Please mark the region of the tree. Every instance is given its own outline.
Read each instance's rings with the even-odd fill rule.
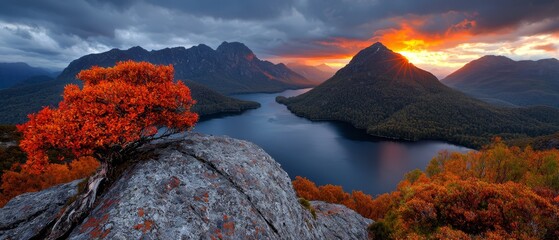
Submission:
[[[97,67],[81,71],[76,77],[84,82],[83,88],[72,84],[65,87],[62,100],[57,108],[46,107],[36,114],[31,114],[27,123],[17,126],[24,135],[20,145],[29,158],[23,167],[27,172],[39,174],[47,170],[48,162],[63,161],[88,156],[96,158],[100,163],[100,168],[88,181],[87,190],[82,194],[68,207],[52,228],[49,238],[57,238],[64,235],[75,223],[85,216],[95,201],[97,190],[117,165],[127,161],[126,157],[147,142],[190,129],[198,119],[198,115],[189,110],[195,102],[191,97],[189,88],[180,81],[173,81],[174,70],[172,65],[158,66],[145,62],[126,61],[117,63],[114,67],[105,68]]]

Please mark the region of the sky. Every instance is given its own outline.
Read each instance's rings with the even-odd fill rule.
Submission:
[[[237,41],[245,43],[259,58],[278,63],[298,62],[310,65],[326,64],[335,68],[343,67],[359,50],[379,41],[391,49],[404,55],[414,64],[431,72],[441,78],[467,63],[484,55],[503,55],[516,60],[551,58],[559,58],[559,0],[470,0],[466,1],[430,0],[413,1],[407,0],[192,0],[175,1],[166,0],[3,0],[0,9],[0,62],[26,62],[33,66],[62,69],[75,59],[87,54],[103,52],[115,48],[126,49],[137,45],[149,50],[180,46],[189,47],[203,43],[215,48],[223,41]]]

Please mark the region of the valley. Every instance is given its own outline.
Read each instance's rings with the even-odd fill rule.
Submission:
[[[382,194],[394,189],[405,173],[414,169],[425,169],[429,161],[440,151],[447,151],[468,152],[469,148],[459,146],[439,141],[430,141],[408,142],[376,138],[346,123],[325,121],[321,122],[314,122],[294,115],[284,106],[275,102],[276,96],[297,96],[311,89],[301,89],[272,94],[261,93],[236,95],[234,97],[239,99],[261,103],[261,108],[247,111],[239,115],[216,117],[199,122],[192,131],[220,136],[224,135],[253,142],[260,146],[282,165],[291,178],[298,176],[304,176],[320,184],[333,184],[343,186],[346,191],[361,190],[372,195]]]

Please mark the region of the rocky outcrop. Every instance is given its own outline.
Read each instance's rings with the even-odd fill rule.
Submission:
[[[119,239],[301,239],[367,239],[366,227],[373,221],[364,218],[344,206],[319,202],[311,202],[316,211],[316,218],[306,209],[299,204],[288,176],[274,160],[261,148],[249,142],[223,137],[218,137],[196,134],[191,134],[184,139],[160,142],[149,146],[145,149],[152,159],[142,161],[129,168],[100,198],[97,205],[91,213],[70,235],[69,239],[87,239],[96,238]],[[65,185],[47,191],[68,191],[75,185]],[[11,201],[7,206],[23,206],[14,202],[22,202],[28,195]],[[9,237],[18,232],[9,230],[3,233]],[[13,235],[18,239],[26,239],[21,235]],[[5,209],[0,209],[0,215],[4,216]]]
[[[77,187],[80,179],[72,182],[60,185],[38,192],[28,193],[18,196],[13,199],[0,210],[0,240],[9,239],[29,239],[42,233],[40,232],[55,219],[57,213],[59,213],[69,199],[77,193]]]

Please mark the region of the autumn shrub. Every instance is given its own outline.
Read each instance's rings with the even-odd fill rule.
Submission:
[[[310,197],[310,200],[319,200],[346,205],[363,216],[377,221],[369,227],[370,235],[373,239],[530,239],[559,239],[559,189],[557,185],[559,173],[559,150],[536,151],[528,147],[523,149],[505,146],[498,138],[492,144],[477,152],[459,153],[441,152],[431,161],[426,171],[414,170],[406,174],[395,191],[380,195],[375,198],[360,192],[345,193],[340,187],[329,185],[317,187],[313,182],[305,178],[298,177],[294,180],[293,185],[298,195]]]
[[[66,163],[61,164],[51,163],[46,166],[44,172],[37,174],[29,172],[27,169],[19,167],[19,165],[13,166],[12,170],[5,171],[2,177],[2,182],[0,186],[1,191],[0,202],[0,207],[2,207],[12,198],[23,193],[39,191],[50,187],[56,185],[87,177],[94,173],[99,166],[99,162],[95,159],[91,157],[82,157],[82,158]]]
[[[354,191],[350,194],[345,192],[341,186],[327,185],[318,187],[311,181],[303,177],[297,176],[293,182],[294,189],[299,197],[308,200],[317,200],[345,205],[349,208],[354,210],[365,217],[372,218],[377,211],[374,206],[372,197],[360,191]]]
[[[536,151],[529,147],[522,149],[515,147],[507,147],[500,139],[496,139],[491,145],[480,151],[473,151],[466,153],[455,153],[441,152],[429,163],[426,172],[429,176],[433,177],[442,173],[451,174],[461,179],[476,178],[486,182],[495,183],[502,183],[510,181],[524,184],[532,188],[546,188],[555,191],[559,191],[559,150],[555,149],[551,150]]]

